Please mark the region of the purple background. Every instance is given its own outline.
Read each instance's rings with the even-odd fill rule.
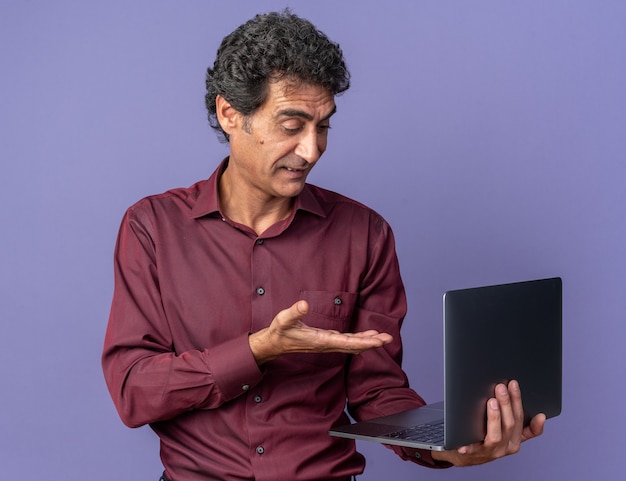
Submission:
[[[432,402],[442,397],[441,293],[448,289],[558,275],[564,278],[564,414],[548,423],[545,436],[525,445],[519,455],[484,466],[435,472],[403,462],[379,445],[358,444],[369,460],[363,480],[474,480],[623,479],[625,335],[626,230],[624,225],[626,128],[626,1],[585,1],[340,1],[290,2],[295,12],[307,17],[343,46],[353,77],[353,87],[339,101],[327,153],[310,180],[358,199],[384,214],[394,228],[410,306],[403,337],[408,345],[404,365],[416,390]],[[156,481],[161,471],[156,438],[148,428],[128,429],[119,421],[104,385],[99,360],[112,290],[112,249],[123,210],[141,197],[207,177],[226,152],[207,125],[203,104],[204,73],[222,37],[257,12],[283,8],[285,1],[30,1],[0,2],[0,251],[0,341],[0,472],[5,480]]]

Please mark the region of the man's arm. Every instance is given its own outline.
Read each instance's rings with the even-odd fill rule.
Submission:
[[[177,351],[163,305],[153,230],[155,223],[147,208],[138,207],[129,209],[121,225],[115,251],[115,284],[112,304],[102,357],[103,370],[111,396],[123,422],[132,427],[172,418],[191,409],[213,409],[245,393],[245,387],[251,387],[261,381],[262,374],[250,351],[247,332],[207,349]]]

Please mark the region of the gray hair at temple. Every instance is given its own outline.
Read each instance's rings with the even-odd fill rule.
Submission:
[[[244,116],[249,117],[262,105],[267,96],[269,82],[286,79],[292,82],[322,86],[333,95],[338,95],[349,88],[350,76],[339,45],[333,42],[310,22],[293,14],[288,10],[257,15],[224,38],[218,50],[213,68],[207,68],[205,102],[211,127],[217,131],[219,137],[228,143],[230,137],[222,129],[216,117],[216,96],[220,95]]]

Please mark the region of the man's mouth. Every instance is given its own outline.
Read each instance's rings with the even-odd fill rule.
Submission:
[[[285,166],[281,167],[281,168],[289,172],[296,173],[302,173],[307,171],[307,168],[305,167],[299,167]]]

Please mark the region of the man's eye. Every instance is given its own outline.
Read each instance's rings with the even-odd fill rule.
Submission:
[[[302,129],[302,125],[298,123],[287,123],[282,126],[283,130],[287,133],[294,134],[300,132]]]
[[[327,131],[331,129],[331,126],[329,125],[320,125],[317,127],[318,133],[322,133]]]

